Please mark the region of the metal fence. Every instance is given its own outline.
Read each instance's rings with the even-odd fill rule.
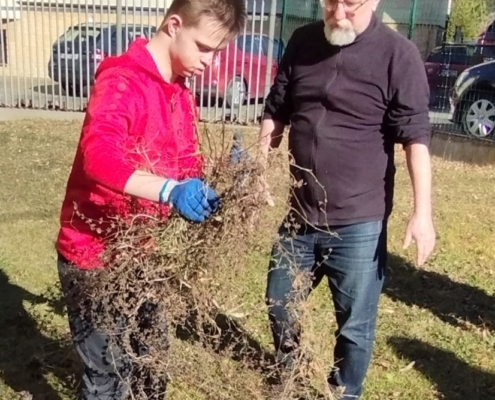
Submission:
[[[0,104],[5,107],[14,107],[76,111],[85,110],[97,67],[104,58],[126,51],[130,43],[138,37],[150,37],[160,25],[170,0],[0,0]],[[201,76],[191,82],[192,90],[196,93],[201,118],[208,121],[223,120],[243,122],[253,122],[259,118],[267,92],[276,73],[279,55],[283,50],[283,43],[278,39],[282,0],[246,0],[248,19],[243,32],[227,49],[219,53],[211,67]]]
[[[410,36],[423,53],[430,92],[430,117],[434,131],[486,140],[495,140],[495,67],[491,61],[495,59],[495,27],[493,23],[494,15],[489,12],[488,2],[481,0],[445,1],[446,11],[444,27],[437,31],[436,39],[425,47],[424,36],[425,28],[418,23],[419,16],[431,14],[433,17],[439,8],[434,5],[441,0],[416,0],[415,9],[410,10],[416,25],[409,28],[414,33]]]
[[[475,138],[491,140],[495,140],[495,26],[491,23],[476,40],[464,41],[460,40],[444,43],[429,54],[425,62],[431,93],[430,107],[434,112],[433,122],[436,130],[454,134],[465,135]],[[449,115],[447,119],[441,116]]]
[[[136,37],[152,35],[161,22],[171,0],[0,0],[0,106],[81,111],[85,109],[96,69],[103,58],[125,51]],[[495,58],[495,28],[488,10],[470,7],[478,13],[467,19],[465,7],[466,1],[453,3],[449,0],[381,0],[376,13],[379,19],[414,42],[424,58],[431,93],[430,116],[436,130],[486,139],[495,139],[495,65],[489,61]],[[322,18],[321,0],[245,0],[249,17],[243,32],[227,49],[219,53],[211,67],[190,83],[195,92],[202,120],[251,123],[259,121],[267,94],[275,76],[280,58],[291,35],[297,27]],[[458,25],[469,22],[466,35]]]

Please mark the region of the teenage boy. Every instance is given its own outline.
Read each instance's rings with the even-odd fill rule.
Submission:
[[[201,223],[217,210],[220,198],[201,178],[202,166],[196,129],[196,109],[193,96],[185,85],[185,79],[202,73],[211,63],[216,52],[223,49],[244,27],[246,16],[244,0],[174,0],[169,9],[156,35],[149,40],[137,39],[125,54],[105,59],[97,70],[95,85],[89,102],[76,155],[68,182],[60,218],[61,226],[57,241],[58,263],[63,289],[67,295],[66,276],[72,268],[87,270],[104,267],[100,257],[112,240],[112,217],[127,219],[140,213],[166,220],[172,208],[189,221]],[[69,323],[75,345],[85,365],[81,391],[82,400],[118,400],[126,398],[129,390],[122,378],[132,372],[132,368],[122,357],[121,352],[106,333],[98,331],[74,309],[68,304]]]

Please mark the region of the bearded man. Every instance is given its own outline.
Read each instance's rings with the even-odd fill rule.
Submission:
[[[328,379],[330,387],[343,393],[345,399],[356,399],[360,397],[373,349],[378,306],[387,266],[387,222],[392,210],[395,168],[394,163],[394,144],[401,144],[405,152],[414,194],[414,210],[406,229],[404,247],[415,241],[417,248],[417,263],[422,266],[435,246],[435,232],[432,219],[431,192],[429,101],[429,91],[422,59],[415,45],[380,22],[374,13],[380,0],[322,0],[324,20],[301,27],[295,31],[289,42],[273,86],[267,99],[260,136],[260,151],[267,159],[270,148],[280,145],[285,126],[291,125],[288,135],[292,175],[297,183],[290,194],[291,210],[280,229],[279,241],[273,248],[269,270],[266,298],[269,309],[269,317],[278,358],[288,369],[292,366],[302,327],[290,304],[306,299],[312,288],[301,288],[301,274],[313,277],[313,288],[323,277],[327,277],[335,308],[337,325],[334,364]]]

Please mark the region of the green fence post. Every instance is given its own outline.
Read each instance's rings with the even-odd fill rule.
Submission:
[[[452,5],[452,0],[448,0],[447,12],[445,22],[444,31],[442,39],[442,53],[445,54],[445,46],[448,40],[448,34],[449,26],[451,22],[451,15],[450,17]]]
[[[285,31],[287,15],[287,0],[283,0],[282,7],[281,23],[280,28],[280,41],[286,42],[285,41]],[[282,55],[282,46],[279,46],[278,62],[279,60],[279,63]]]
[[[417,12],[417,0],[412,0],[412,6],[410,14],[409,27],[408,35],[408,39],[411,40],[413,36],[415,24],[416,24]]]

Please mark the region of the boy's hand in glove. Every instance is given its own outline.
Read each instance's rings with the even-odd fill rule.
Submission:
[[[206,183],[200,179],[195,178],[172,183],[173,187],[171,190],[166,186],[170,184],[167,180],[161,193],[169,192],[168,200],[162,199],[162,202],[168,202],[174,208],[185,218],[194,222],[203,222],[210,217],[210,215],[218,210],[220,203],[220,198],[216,192]]]

